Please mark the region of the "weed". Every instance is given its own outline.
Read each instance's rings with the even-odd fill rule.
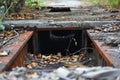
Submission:
[[[92,5],[100,6],[104,6],[114,8],[120,8],[120,0],[87,0],[88,2],[94,4]]]

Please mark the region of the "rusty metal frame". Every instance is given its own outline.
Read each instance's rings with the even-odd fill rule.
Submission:
[[[112,48],[109,46],[105,46],[101,45],[103,44],[103,42],[99,42],[99,41],[93,39],[91,35],[89,30],[87,30],[87,34],[89,38],[92,43],[92,44],[95,49],[95,50],[99,56],[99,60],[98,63],[101,67],[102,66],[103,60],[104,60],[106,64],[105,63],[106,66],[120,67],[119,61],[117,62],[115,62],[115,58],[115,57],[111,55],[107,52],[107,48],[108,49]],[[119,64],[116,66],[116,64],[115,63]]]
[[[33,31],[29,31],[27,32],[22,34],[17,38],[21,40],[18,44],[8,46],[2,49],[3,50],[10,49],[11,51],[9,55],[8,56],[0,57],[0,61],[3,63],[0,63],[0,72],[12,69],[13,67],[22,66],[23,66],[23,62],[25,55],[27,52],[27,43],[33,34]]]

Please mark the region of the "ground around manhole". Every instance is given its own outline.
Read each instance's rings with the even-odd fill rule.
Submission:
[[[18,39],[19,35],[25,32],[26,31],[17,30],[13,29],[15,30],[10,29],[12,30],[5,30],[0,32],[0,56],[3,57],[1,56],[5,56],[9,55],[10,51],[11,50],[2,50],[6,47],[8,47],[12,45],[16,45],[20,42],[22,42],[22,40]]]
[[[100,26],[96,24],[94,28],[90,34],[94,33],[91,37],[96,40],[103,41],[105,45],[114,47],[115,48],[108,51],[118,52],[118,56],[120,52],[119,50],[120,42],[119,35],[120,25],[119,20],[120,22],[120,10],[118,9],[108,9],[104,7],[87,6],[80,0],[71,0],[67,2],[65,1],[67,0],[59,0],[52,2],[48,0],[44,1],[50,6],[57,7],[70,7],[71,11],[72,12],[49,12],[49,9],[44,9],[43,11],[33,10],[26,12],[18,13],[14,13],[8,16],[3,23],[4,24],[8,26],[9,23],[9,25],[13,25],[18,27],[22,25],[23,27],[30,28],[32,27],[37,28],[39,28],[34,26],[41,26],[37,24],[50,24],[52,23],[51,27],[55,26],[64,28],[66,25],[57,24],[56,22],[64,22],[64,21],[68,22],[72,21],[76,21],[77,23],[87,21],[98,21],[102,22],[106,21],[107,22],[111,21],[109,24],[107,23],[100,25]],[[103,67],[94,67],[92,66],[97,66],[96,60],[96,55],[92,54],[90,55],[86,54],[63,56],[59,53],[56,55],[51,54],[49,55],[42,55],[44,54],[35,55],[28,53],[26,57],[25,56],[24,67],[26,68],[20,67],[14,68],[12,71],[0,73],[0,79],[3,80],[52,80],[86,80],[86,78],[90,78],[87,80],[94,80],[98,79],[103,80],[120,80],[118,77],[120,73],[120,70],[115,68],[107,67],[101,68]],[[7,31],[0,32],[0,47],[4,47],[4,43],[6,47],[8,41],[13,39],[13,43],[14,43],[14,39],[12,38],[16,38],[18,34],[15,30],[13,30],[6,32]],[[108,75],[104,75],[102,78],[101,75],[106,73],[111,73]],[[85,68],[88,67],[88,66],[93,68]],[[117,24],[113,22],[118,22]],[[73,26],[77,26],[73,24],[72,24]],[[79,26],[80,27],[81,25],[76,25]],[[46,25],[49,26],[51,25]]]
[[[111,61],[114,66],[115,67],[119,67],[119,63],[118,63],[120,60],[120,55],[119,57],[120,53],[120,50],[119,52],[120,48],[120,44],[119,46],[120,42],[119,43],[120,39],[119,37],[120,35],[120,24],[106,24],[102,26],[101,27],[89,30],[88,31],[88,35],[89,33],[92,39],[93,40],[97,43],[95,44],[98,45],[102,48],[100,48],[103,52],[103,54],[110,56],[111,56],[111,59],[108,60],[112,60]]]
[[[26,11],[19,13],[14,13],[8,16],[9,17],[5,19],[12,20],[32,20],[30,19],[34,20],[38,19],[43,22],[45,19],[47,23],[49,22],[64,21],[79,21],[77,22],[82,21],[113,21],[111,20],[119,21],[120,19],[120,10],[118,9],[110,9],[99,7],[93,6],[89,6],[91,7],[81,8],[70,8],[71,11],[69,12],[52,12],[46,11],[48,10],[46,9],[42,11],[34,10],[30,10],[30,12],[28,11],[27,13]],[[49,10],[49,7],[48,9]]]

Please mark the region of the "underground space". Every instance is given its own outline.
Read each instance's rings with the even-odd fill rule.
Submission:
[[[34,37],[29,40],[28,45],[29,46],[28,49],[26,57],[25,56],[24,66],[30,69],[43,69],[47,70],[54,69],[64,66],[70,68],[74,68],[86,66],[98,66],[98,60],[97,56],[94,51],[93,47],[91,45],[85,30],[50,30],[46,31],[37,31]],[[39,49],[35,49],[34,51],[34,47]],[[37,33],[37,37],[35,37],[36,35]]]

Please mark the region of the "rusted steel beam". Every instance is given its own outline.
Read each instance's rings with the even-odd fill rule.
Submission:
[[[13,59],[15,60],[11,61],[12,62],[8,64],[11,64],[4,70],[2,71],[10,71],[12,68],[24,66],[24,59],[27,52],[27,46],[24,46],[23,49],[22,48],[20,52],[18,52],[18,55]]]
[[[8,56],[0,57],[0,63],[1,61],[0,66],[0,72],[7,70],[9,70],[14,67],[17,66],[22,66],[23,65],[23,61],[26,51],[26,45],[28,41],[31,37],[33,35],[33,31],[28,31],[28,32],[21,34],[20,35],[17,39],[15,39],[14,43],[5,47],[4,47],[0,50],[10,50],[10,54]]]
[[[35,30],[32,38],[33,40],[33,54],[37,55],[39,52],[39,42],[38,39],[39,41],[38,36],[38,32],[39,31]]]
[[[105,46],[101,45],[104,43],[102,42],[97,41],[99,40],[94,40],[91,35],[90,31],[88,29],[87,34],[89,37],[93,45],[93,46],[97,52],[98,54],[99,56],[100,54],[99,63],[101,63],[101,60],[104,59],[106,63],[106,67],[107,66],[120,67],[120,63],[119,62],[120,60],[116,60],[117,55],[116,57],[115,55],[114,57],[115,53],[113,53],[114,55],[113,55],[109,52],[106,50],[113,48],[109,46]],[[92,32],[92,34],[93,34],[93,33]]]

